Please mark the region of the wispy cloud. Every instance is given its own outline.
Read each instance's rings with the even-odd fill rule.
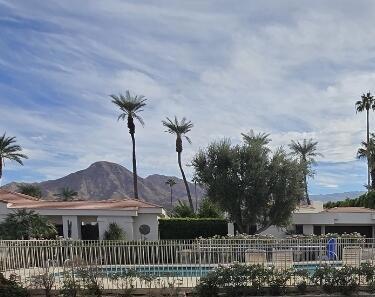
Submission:
[[[260,1],[254,2],[238,1],[234,4],[224,1],[175,2],[171,1],[63,1],[12,1],[0,0],[0,102],[0,126],[11,135],[16,135],[31,157],[24,168],[10,166],[11,172],[6,175],[6,181],[55,178],[87,166],[92,162],[103,159],[119,162],[130,168],[130,144],[125,123],[116,122],[117,110],[111,105],[108,95],[129,89],[150,99],[144,113],[146,127],[137,127],[139,171],[143,175],[154,173],[177,174],[173,137],[164,133],[160,121],[166,116],[186,116],[196,124],[192,132],[193,146],[185,145],[184,158],[187,163],[199,147],[205,147],[210,140],[226,136],[240,142],[240,133],[252,129],[271,133],[274,146],[285,145],[292,139],[315,138],[318,142],[326,163],[317,168],[318,175],[311,183],[313,192],[322,192],[361,189],[365,178],[364,164],[355,160],[356,149],[364,135],[364,115],[355,115],[354,102],[360,95],[375,85],[374,63],[375,31],[372,24],[374,16],[374,1]],[[358,174],[355,180],[347,172]]]

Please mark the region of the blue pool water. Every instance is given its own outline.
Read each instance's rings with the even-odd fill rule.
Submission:
[[[208,267],[200,266],[202,267],[192,266],[153,266],[149,267],[139,267],[133,268],[136,272],[144,274],[149,275],[160,277],[166,276],[183,277],[201,277],[207,275],[207,273],[213,270],[213,267]],[[124,267],[109,267],[107,268],[101,268],[101,272],[105,274],[110,275],[123,272],[128,269]]]
[[[140,267],[136,267],[131,269],[139,273],[160,277],[172,276],[177,277],[201,277],[206,275],[216,267],[200,266],[175,266],[160,266]],[[105,275],[110,276],[115,274],[119,274],[128,270],[128,268],[124,266],[120,266],[116,267],[102,267],[99,271]],[[312,275],[319,265],[315,264],[306,264],[304,265],[296,265],[293,267],[297,270],[307,270]]]

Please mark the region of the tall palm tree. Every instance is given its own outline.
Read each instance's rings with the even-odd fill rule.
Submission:
[[[356,112],[361,112],[366,111],[366,121],[367,125],[366,138],[366,143],[369,143],[370,134],[369,129],[370,131],[369,118],[369,113],[370,109],[374,110],[375,108],[375,100],[373,96],[372,96],[370,92],[366,93],[361,96],[361,100],[358,100],[355,104]],[[367,186],[370,187],[370,161],[371,160],[367,159],[368,164],[367,177]]]
[[[184,117],[180,122],[175,115],[174,121],[168,118],[162,121],[163,126],[167,128],[166,132],[176,135],[176,151],[178,155],[178,163],[183,179],[185,185],[190,206],[191,209],[194,213],[194,208],[188,183],[184,172],[182,167],[181,160],[181,154],[183,150],[182,141],[183,136],[191,145],[191,140],[186,134],[192,130],[193,124],[191,121],[186,121],[188,120]]]
[[[171,208],[173,205],[173,186],[176,185],[176,181],[172,178],[170,178],[164,183],[168,185],[169,185],[170,189],[170,196]]]
[[[78,192],[77,192],[72,189],[68,187],[63,187],[65,188],[61,188],[59,193],[54,194],[54,196],[60,197],[62,200],[63,201],[71,201],[75,198],[74,197],[78,196]]]
[[[315,173],[314,172],[311,167],[312,165],[316,164],[315,158],[318,156],[323,156],[322,154],[317,152],[317,148],[318,142],[311,140],[304,139],[302,143],[298,141],[291,141],[291,144],[288,145],[291,150],[291,154],[298,157],[303,168],[305,193],[305,199],[309,206],[311,203],[308,192],[308,185],[307,178],[308,176],[313,177]]]
[[[245,143],[249,145],[258,145],[263,147],[267,145],[271,142],[271,139],[269,138],[270,134],[265,133],[261,133],[255,134],[253,130],[250,130],[247,134],[245,133],[241,133],[242,136]]]
[[[16,144],[16,137],[7,137],[5,132],[0,138],[0,187],[3,174],[3,168],[5,165],[5,160],[15,161],[20,164],[23,165],[23,163],[22,159],[28,159],[27,155],[20,153],[22,152],[22,148],[21,146]]]
[[[366,159],[368,162],[370,168],[371,182],[370,186],[367,186],[368,190],[374,190],[375,188],[375,134],[371,133],[370,135],[369,142],[362,142],[362,147],[358,149],[357,156],[358,159]]]
[[[146,104],[146,99],[143,95],[139,95],[131,96],[129,91],[126,91],[125,96],[121,94],[117,95],[110,95],[114,104],[118,106],[121,111],[121,113],[118,118],[118,120],[127,120],[127,125],[132,141],[132,152],[133,174],[133,178],[134,198],[138,199],[137,173],[136,156],[135,128],[134,119],[138,120],[143,127],[145,123],[139,113],[144,110],[142,109]]]

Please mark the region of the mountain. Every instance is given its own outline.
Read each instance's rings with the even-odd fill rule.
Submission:
[[[356,198],[361,195],[365,193],[365,191],[354,191],[350,192],[346,192],[338,193],[326,194],[314,195],[310,195],[311,200],[327,202],[330,201],[337,201],[344,200],[347,198]]]
[[[44,199],[57,199],[54,195],[59,192],[61,188],[68,187],[78,192],[79,199],[98,200],[116,199],[133,196],[133,176],[131,171],[118,164],[105,161],[100,161],[94,163],[87,168],[76,172],[55,180],[50,180],[33,184],[41,187]],[[181,200],[187,200],[186,190],[182,179],[172,176],[167,176],[155,174],[144,178],[138,176],[138,190],[140,198],[166,207],[170,207],[170,187],[164,183],[171,177],[177,182],[173,189],[173,198],[174,202]],[[2,187],[9,190],[17,191],[19,183],[13,182]],[[197,195],[199,201],[204,194],[204,190],[197,185]],[[193,201],[195,199],[195,185],[191,183],[189,184],[192,194]]]

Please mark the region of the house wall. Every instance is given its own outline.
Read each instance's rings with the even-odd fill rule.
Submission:
[[[108,231],[108,228],[111,223],[115,223],[117,224],[124,230],[125,234],[127,240],[133,240],[134,238],[134,229],[133,227],[134,221],[133,217],[110,216],[98,216],[97,220],[99,229],[99,239],[104,239],[104,234],[107,229]]]
[[[141,213],[140,212],[136,218],[135,216],[134,223],[134,239],[137,240],[145,239],[150,240],[158,240],[159,236],[158,231],[158,216],[154,214]],[[148,235],[144,236],[140,233],[139,228],[139,227],[144,224],[150,226],[150,232]]]

